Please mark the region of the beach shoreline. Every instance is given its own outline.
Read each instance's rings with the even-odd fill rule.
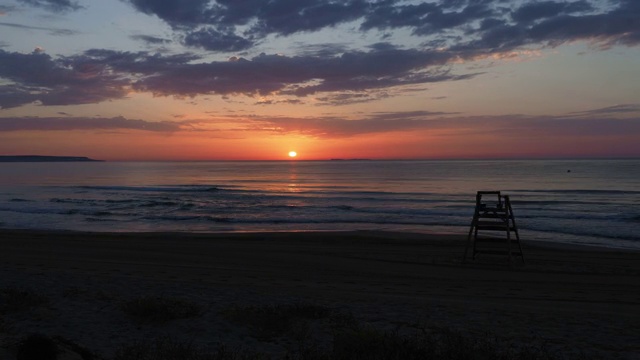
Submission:
[[[90,231],[67,229],[12,228],[0,228],[0,234],[7,236],[52,236],[57,237],[67,235],[75,237],[81,236],[88,237],[96,236],[117,237],[140,237],[145,238],[151,236],[193,238],[206,238],[211,240],[228,239],[239,239],[255,237],[264,237],[276,239],[287,234],[310,235],[306,241],[312,240],[322,234],[353,235],[357,238],[364,236],[392,239],[399,242],[412,240],[419,241],[463,241],[466,246],[468,226],[458,226],[457,228],[444,231],[415,231],[408,229],[394,230],[376,229],[340,230],[299,229],[293,230],[239,230],[213,231]],[[640,248],[620,246],[609,246],[598,243],[556,241],[540,239],[531,239],[526,236],[521,236],[523,244],[529,247],[548,249],[606,252],[619,252],[640,253]]]
[[[287,339],[261,341],[244,326],[236,324],[221,315],[232,306],[260,306],[289,303],[313,303],[350,313],[361,322],[376,328],[405,331],[421,324],[430,328],[448,327],[469,334],[494,333],[508,341],[520,343],[542,340],[563,351],[582,352],[602,358],[632,358],[640,351],[635,327],[640,320],[640,291],[636,285],[640,270],[640,253],[621,249],[596,249],[589,246],[523,241],[526,264],[516,258],[511,268],[506,257],[486,256],[462,263],[467,234],[452,235],[367,231],[188,233],[101,233],[0,229],[1,289],[25,288],[47,299],[46,304],[24,312],[4,312],[0,334],[6,351],[22,336],[35,332],[67,338],[109,359],[116,348],[133,341],[167,335],[187,339],[203,347],[223,344],[279,355],[288,350]],[[172,321],[159,326],[133,323],[122,310],[122,304],[129,300],[146,296],[182,298],[198,304],[203,310],[199,317]]]

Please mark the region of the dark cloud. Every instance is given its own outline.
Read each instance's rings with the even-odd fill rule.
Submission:
[[[83,55],[68,59],[77,67],[83,64],[99,68],[107,68],[131,79],[133,87],[139,91],[147,91],[159,95],[194,96],[200,94],[237,94],[256,95],[279,94],[297,96],[305,96],[319,92],[334,91],[364,91],[402,85],[458,79],[462,77],[451,74],[445,69],[427,69],[444,65],[453,55],[445,52],[410,50],[385,48],[366,52],[348,52],[334,57],[304,56],[292,57],[262,54],[251,59],[233,57],[228,61],[216,61],[208,63],[190,63],[196,57],[185,55],[168,56],[154,55],[143,52],[133,53],[104,50],[90,50]]]
[[[431,13],[439,10],[437,3],[422,3],[418,5],[398,5],[392,1],[383,1],[371,8],[360,28],[366,30],[375,28],[378,29],[388,29],[402,27],[413,27],[420,26],[425,17]]]
[[[567,42],[582,40],[601,44],[603,48],[618,44],[633,46],[640,44],[640,2],[619,0],[613,2],[618,6],[608,8],[599,13],[595,13],[594,7],[588,1],[564,2],[558,2],[548,1],[528,4],[515,10],[512,14],[513,22],[495,22],[472,33],[475,39],[454,45],[452,49],[468,52],[485,52],[506,51],[527,45],[557,46]]]
[[[423,3],[416,5],[401,5],[391,2],[384,3],[383,5],[374,6],[374,10],[370,14],[366,14],[365,19],[362,25],[362,29],[366,30],[371,29],[387,29],[403,27],[413,28],[414,34],[421,35],[428,35],[440,33],[447,30],[469,24],[475,21],[491,17],[496,15],[495,10],[486,4],[478,2],[468,5],[458,10],[445,10],[454,7],[454,6],[445,2],[441,4],[433,3]]]
[[[137,52],[126,52],[102,49],[93,49],[83,52],[85,54],[63,58],[61,62],[66,66],[74,68],[84,68],[105,69],[110,71],[114,74],[118,74],[122,78],[132,78],[132,75],[150,75],[164,72],[177,67],[184,66],[188,67],[190,62],[201,59],[196,55],[187,53],[172,55],[164,55],[157,53],[152,53],[143,51]]]
[[[328,116],[297,118],[299,117],[267,117],[255,116],[246,118],[243,126],[238,130],[253,131],[261,131],[280,134],[296,133],[321,138],[338,138],[349,137],[367,134],[397,132],[424,129],[438,129],[452,127],[449,118],[443,118],[442,115],[449,115],[449,113],[422,111],[413,111],[411,112],[379,112],[357,119],[346,119],[342,117]],[[467,123],[471,120],[463,120]]]
[[[28,54],[9,52],[0,49],[0,79],[10,80],[10,84],[2,86],[0,93],[0,108],[4,109],[31,103],[37,101],[44,105],[62,105],[96,103],[111,99],[122,98],[126,95],[128,82],[106,71],[104,67],[84,66],[80,64],[73,66],[66,66],[61,62],[38,50]]]
[[[0,5],[0,16],[5,15],[15,10],[15,6],[5,5]]]
[[[220,26],[219,31],[247,24],[252,22],[251,33],[262,36],[269,34],[275,34],[286,35],[298,32],[318,30],[328,26],[334,26],[346,21],[354,20],[361,16],[368,6],[367,2],[363,0],[349,0],[345,1],[325,0],[275,0],[271,1],[255,0],[220,0],[216,1],[202,0],[170,1],[142,0],[127,0],[139,11],[157,16],[175,28],[195,28],[202,25]]]
[[[640,104],[623,104],[602,108],[585,111],[571,113],[571,115],[587,116],[600,115],[605,115],[628,114],[635,114],[640,115]]]
[[[459,113],[455,112],[438,112],[419,110],[421,111],[395,112],[375,112],[370,115],[370,119],[385,120],[412,119],[423,119],[429,117],[441,116],[448,115],[455,115]]]
[[[131,35],[130,38],[137,41],[141,41],[146,43],[150,45],[162,45],[167,44],[172,42],[170,41],[172,40],[159,37],[147,35]]]
[[[15,28],[27,30],[47,31],[50,35],[59,36],[66,36],[75,35],[79,33],[79,32],[73,30],[67,29],[54,28],[44,27],[29,26],[25,25],[12,23],[0,22],[0,26],[10,27]]]
[[[404,50],[379,45],[368,51],[354,51],[335,56],[288,56],[262,54],[251,59],[233,58],[228,61],[217,61],[206,63],[194,63],[199,57],[191,54],[165,55],[142,52],[121,52],[110,50],[94,49],[77,56],[54,59],[42,52],[23,54],[0,51],[0,77],[11,80],[14,84],[5,89],[0,106],[6,108],[38,101],[45,105],[86,104],[124,97],[128,88],[166,96],[194,96],[204,94],[244,94],[249,96],[276,94],[300,97],[318,93],[336,92],[344,94],[324,97],[327,103],[335,104],[379,98],[381,94],[365,94],[372,90],[381,90],[397,86],[463,79],[474,75],[454,75],[444,66],[455,54],[439,51]]]
[[[227,52],[235,52],[248,49],[254,45],[252,41],[229,32],[224,33],[210,27],[208,27],[187,33],[184,39],[183,43],[188,46],[197,47],[212,51]]]
[[[596,116],[589,118],[559,117],[528,117],[515,121],[504,122],[502,128],[497,128],[495,132],[501,131],[513,134],[527,134],[530,136],[583,137],[622,137],[640,133],[640,117],[629,119],[621,119],[603,116]]]
[[[591,11],[593,8],[591,4],[583,0],[584,1],[568,2],[544,1],[540,2],[528,3],[522,6],[512,13],[512,17],[515,21],[522,22],[528,22],[544,18],[554,17],[554,16]]]
[[[149,15],[155,15],[169,24],[174,27],[193,27],[200,24],[205,24],[211,20],[211,9],[209,5],[210,0],[193,0],[171,1],[145,0],[126,0],[130,3],[138,10]]]
[[[346,52],[339,56],[328,58],[299,57],[287,59],[289,69],[298,69],[297,73],[304,76],[299,82],[315,79],[322,79],[317,84],[309,85],[295,85],[288,93],[303,96],[319,92],[334,91],[359,91],[428,82],[451,80],[457,77],[444,70],[427,70],[428,68],[441,66],[451,60],[452,54],[445,52],[432,51],[406,50],[385,47],[365,52],[361,51]],[[279,59],[271,57],[268,61],[276,61]]]
[[[604,5],[593,0],[524,2],[519,6],[514,6],[517,2],[501,0],[463,0],[408,3],[400,0],[274,0],[266,2],[259,0],[192,0],[181,2],[146,0],[127,0],[139,11],[158,16],[177,30],[184,31],[186,45],[199,47],[212,51],[242,51],[270,35],[286,36],[297,33],[316,31],[351,22],[359,24],[362,31],[376,30],[389,31],[400,28],[410,29],[415,36],[424,38],[427,46],[448,47],[466,52],[483,52],[502,51],[532,44],[555,46],[568,41],[583,40],[600,42],[610,45],[616,44],[633,45],[640,43],[640,6],[637,0],[616,0]]]
[[[65,0],[16,0],[25,4],[37,7],[40,7],[50,11],[57,12],[65,12],[74,11],[84,8],[79,5],[77,1]]]
[[[583,118],[556,116],[524,116],[520,115],[486,116],[455,116],[455,114],[445,114],[425,112],[399,112],[395,113],[380,113],[352,120],[332,116],[303,118],[287,117],[250,117],[239,130],[261,131],[283,135],[293,133],[322,138],[342,138],[369,134],[397,132],[418,130],[423,131],[438,131],[443,134],[496,136],[507,139],[529,139],[533,136],[546,137],[617,137],[640,133],[640,117],[621,119],[599,116]]]
[[[303,56],[320,57],[329,57],[334,56],[338,54],[344,53],[348,51],[348,46],[345,44],[333,43],[311,44],[297,43],[295,46],[299,54]]]
[[[152,131],[153,132],[172,132],[180,130],[180,124],[173,122],[153,122],[141,120],[127,119],[123,117],[103,118],[60,117],[16,117],[12,118],[0,118],[0,132],[19,131],[59,131],[82,130],[116,130],[118,129]]]
[[[502,19],[492,18],[486,18],[481,21],[479,29],[481,31],[486,31],[496,27],[502,26],[506,25],[506,21]]]
[[[368,7],[367,2],[359,0],[344,0],[340,1],[326,0],[281,0],[267,2],[257,7],[254,16],[257,20],[257,24],[253,26],[250,32],[264,37],[269,34],[288,35],[300,32],[316,31],[328,27],[332,27],[345,22],[355,20],[361,17]],[[227,1],[227,9],[232,8],[231,1]],[[233,1],[234,6],[242,2]]]
[[[214,1],[204,0],[170,1],[142,0],[128,0],[137,10],[150,15],[155,15],[170,25],[173,29],[184,32],[184,45],[198,47],[211,51],[230,52],[243,50],[251,47],[255,42],[255,38],[263,38],[271,34],[288,35],[300,32],[315,31],[359,18],[368,6],[365,0],[336,1],[332,0],[278,0],[266,2],[261,0],[222,0]],[[237,33],[236,28],[251,24],[244,34]]]
[[[288,99],[284,100],[261,100],[255,103],[255,105],[265,105],[284,104],[293,105],[302,104],[302,101],[298,99]]]
[[[423,3],[415,5],[396,0],[373,1],[369,0],[273,0],[268,2],[260,0],[192,0],[181,2],[146,0],[127,0],[139,11],[157,16],[174,28],[199,33],[203,31],[202,26],[214,27],[217,33],[229,35],[239,27],[248,27],[246,33],[258,38],[263,38],[271,34],[285,36],[302,32],[312,32],[354,21],[362,21],[362,30],[377,29],[392,29],[402,27],[413,28],[414,33],[422,35],[437,33],[444,30],[466,25],[474,21],[499,14],[492,1],[475,0],[471,1],[447,1]],[[201,34],[213,33],[211,28]]]
[[[412,116],[404,117],[400,112],[390,118],[382,117],[370,117],[354,120],[349,120],[337,117],[318,117],[306,118],[284,117],[271,117],[253,118],[251,122],[245,125],[245,130],[260,131],[282,134],[294,133],[321,138],[339,138],[350,137],[367,134],[397,132],[422,129],[439,128],[452,125],[448,122],[440,119],[416,118]]]
[[[513,2],[500,0],[468,0],[410,3],[397,0],[274,0],[267,2],[260,0],[191,0],[183,1],[127,0],[139,11],[155,15],[170,24],[184,44],[217,52],[242,52],[263,41],[262,37],[274,34],[284,36],[298,32],[313,31],[356,20],[363,30],[410,29],[414,35],[425,39],[422,46],[406,49],[387,42],[370,44],[363,50],[353,50],[342,44],[317,44],[298,47],[298,54],[289,56],[263,54],[251,57],[233,57],[227,61],[206,62],[196,55],[188,53],[174,55],[94,49],[79,55],[54,59],[43,53],[23,54],[0,51],[0,77],[12,81],[1,90],[0,106],[5,108],[37,101],[43,104],[72,104],[89,103],[121,98],[131,89],[163,96],[194,96],[202,94],[281,95],[286,101],[316,94],[320,104],[335,105],[371,101],[392,95],[390,89],[402,86],[466,79],[479,74],[454,74],[450,64],[461,59],[474,59],[480,56],[497,54],[528,46],[556,46],[566,42],[581,40],[596,42],[604,47],[620,44],[631,46],[640,44],[640,1],[618,0],[608,7],[594,6],[595,2],[586,0],[525,2],[512,8]],[[145,35],[131,37],[152,44],[162,44],[166,39]],[[1,23],[0,25],[54,31],[50,29]]]
[[[232,116],[216,119],[190,119],[171,121],[156,122],[118,117],[109,118],[99,117],[73,117],[61,112],[62,117],[14,117],[0,118],[0,132],[25,131],[66,131],[129,130],[159,132],[193,131],[200,132],[221,132],[217,124],[235,124],[235,128],[227,131],[258,131],[284,135],[293,133],[320,138],[341,138],[372,134],[377,134],[410,131],[436,131],[439,135],[456,134],[491,136],[514,139],[529,139],[533,136],[542,137],[625,137],[640,133],[640,116],[623,119],[613,117],[596,111],[586,117],[564,116],[535,116],[513,115],[491,116],[465,116],[455,113],[450,113],[423,111],[409,112],[378,112],[355,119],[347,119],[335,116],[300,117]],[[616,107],[611,107],[613,113],[617,112]]]
[[[0,87],[0,109],[4,109],[21,106],[35,101],[39,98],[31,93],[29,88],[27,88],[17,85],[4,85]]]
[[[385,92],[350,92],[346,93],[330,93],[324,96],[315,97],[318,102],[318,105],[322,105],[341,106],[354,104],[359,103],[364,103],[379,100],[384,98],[388,98],[390,95]]]

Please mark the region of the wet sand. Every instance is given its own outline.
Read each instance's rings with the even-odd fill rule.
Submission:
[[[514,343],[544,343],[563,352],[582,353],[598,358],[636,358],[640,352],[640,252],[553,245],[523,241],[526,264],[515,258],[514,267],[502,256],[484,256],[462,263],[466,240],[463,236],[373,232],[303,232],[204,234],[164,233],[88,233],[3,230],[0,234],[0,289],[15,288],[27,289],[47,299],[46,304],[25,312],[3,314],[0,330],[5,351],[10,351],[12,342],[31,332],[61,336],[107,358],[113,355],[114,349],[135,340],[167,335],[186,339],[204,347],[220,344],[276,354],[286,352],[288,340],[261,341],[241,326],[224,319],[219,313],[232,306],[295,303],[313,303],[351,313],[359,320],[374,327],[394,331],[417,327],[454,329],[470,335],[490,333]],[[159,296],[183,298],[201,305],[204,311],[200,317],[175,321],[157,326],[135,324],[123,314],[120,303],[140,296]]]

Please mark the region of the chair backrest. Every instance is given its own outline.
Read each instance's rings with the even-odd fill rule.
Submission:
[[[499,191],[478,191],[476,197],[476,210],[480,210],[488,208],[492,208],[503,209],[503,197]],[[488,196],[495,196],[495,202],[491,203],[494,206],[489,206],[490,204],[486,200]],[[485,201],[483,203],[483,196],[485,196]]]

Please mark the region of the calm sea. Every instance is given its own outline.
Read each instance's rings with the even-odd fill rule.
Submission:
[[[394,231],[466,233],[474,210],[475,193],[479,190],[500,190],[511,196],[515,215],[523,239],[590,244],[640,249],[640,160],[536,160],[514,161],[362,161],[211,162],[115,162],[93,163],[0,163],[0,228],[55,229],[95,231],[168,231],[207,232],[243,231],[364,230],[378,229]]]

